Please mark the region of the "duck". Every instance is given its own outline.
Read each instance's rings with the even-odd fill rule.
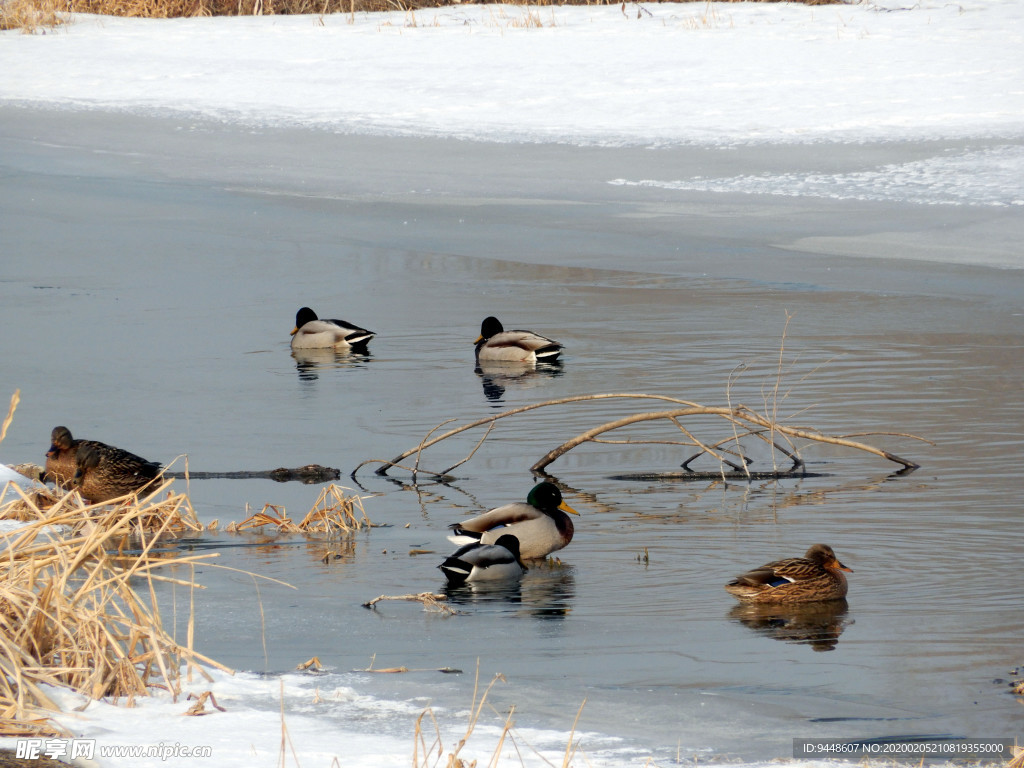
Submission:
[[[503,534],[492,544],[485,544],[479,541],[468,544],[457,550],[438,566],[445,575],[450,586],[459,586],[463,584],[485,581],[509,581],[519,579],[527,571],[527,567],[523,564],[520,552],[520,543],[516,536],[509,534]]]
[[[847,580],[842,571],[853,572],[841,563],[830,546],[823,544],[815,544],[808,549],[804,557],[794,557],[771,562],[740,575],[725,585],[726,590],[743,602],[765,604],[786,604],[838,600],[845,598],[848,590]]]
[[[76,456],[76,471],[70,485],[77,490],[85,500],[92,504],[99,504],[142,490],[160,475],[161,469],[160,465],[118,448],[102,444],[94,443],[79,447]]]
[[[574,524],[567,513],[575,515],[580,514],[565,502],[558,487],[551,482],[545,481],[533,486],[524,502],[518,502],[500,506],[473,518],[449,526],[452,532],[448,539],[457,544],[468,544],[476,542],[495,545],[501,536],[508,534],[516,536],[521,557],[526,560],[543,559],[553,552],[560,550],[570,543],[574,534]]]
[[[496,361],[530,363],[556,361],[561,353],[563,345],[556,341],[527,330],[505,330],[501,322],[496,317],[490,316],[482,320],[480,336],[475,340],[477,361]]]
[[[45,455],[46,457],[43,478],[60,486],[70,486],[77,469],[76,455],[79,449],[89,446],[103,446],[104,444],[90,440],[74,439],[69,429],[65,426],[56,426],[51,432],[51,444]]]
[[[375,335],[375,333],[340,319],[319,319],[315,311],[308,307],[302,307],[296,314],[295,328],[291,332],[291,350],[334,348],[338,350],[352,350],[365,351],[368,343]]]

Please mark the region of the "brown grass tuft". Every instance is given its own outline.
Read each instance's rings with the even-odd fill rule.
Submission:
[[[84,505],[76,492],[57,497],[43,490],[18,491],[18,498],[0,507],[0,518],[26,521],[25,525],[0,536],[0,735],[59,733],[47,714],[57,709],[43,685],[65,687],[93,699],[132,700],[156,686],[178,695],[183,665],[198,663],[221,666],[176,642],[164,629],[153,585],[159,580],[191,587],[195,584],[156,573],[158,569],[189,564],[215,556],[210,554],[185,556],[155,550],[158,544],[180,525],[192,531],[193,512],[183,496],[154,500],[158,490],[139,503],[114,506]]]
[[[128,17],[167,18],[205,16],[327,14],[342,13],[347,14],[392,11],[411,12],[419,9],[454,6],[459,4],[457,0],[4,0],[0,5],[0,29],[21,29],[28,33],[44,32],[64,22],[69,13],[88,13]],[[616,0],[538,0],[527,2],[513,0],[512,4],[527,8],[572,5],[622,5],[624,14],[627,4]],[[535,11],[529,10],[517,26],[546,26]],[[836,4],[844,0],[801,0],[806,5]],[[761,2],[777,2],[781,0],[757,0]]]
[[[65,493],[46,487],[33,487],[24,489],[12,484],[11,488],[18,496],[0,507],[0,519],[15,520],[24,522],[68,518],[77,535],[86,529],[109,526],[113,520],[124,522],[128,529],[121,532],[124,539],[121,543],[122,549],[144,533],[158,531],[165,534],[203,531],[187,495],[171,493],[168,489],[174,480],[165,480],[162,484],[147,491],[143,496],[129,495],[122,501],[90,505],[75,491]]]
[[[44,33],[63,23],[68,9],[66,3],[59,0],[4,0],[0,5],[0,30],[19,29],[28,34]]]
[[[289,518],[284,508],[276,505],[267,504],[259,511],[239,523],[230,523],[225,530],[235,532],[260,529],[269,526],[283,533],[314,533],[332,535],[346,534],[363,528],[373,527],[362,506],[362,497],[354,495],[346,496],[342,487],[331,484],[322,490],[312,508],[301,521],[297,522]]]
[[[481,718],[491,690],[499,682],[505,682],[505,677],[498,673],[480,694],[479,665],[478,661],[474,686],[473,701],[465,734],[452,748],[446,748],[443,744],[439,725],[432,709],[428,708],[420,714],[415,726],[413,768],[433,768],[443,763],[448,768],[476,768],[478,760],[463,758],[461,754]],[[503,719],[502,729],[487,766],[497,766],[508,741],[524,766],[523,757],[525,751],[532,748],[516,734],[514,721],[515,707],[511,707]],[[587,763],[586,756],[578,751],[579,745],[576,739],[576,732],[583,708],[582,704],[576,716],[561,764],[561,768],[571,768],[574,758],[581,757]],[[552,766],[557,765],[545,758],[544,762]],[[430,730],[434,731],[433,736],[428,735]],[[428,720],[432,727],[426,727]]]

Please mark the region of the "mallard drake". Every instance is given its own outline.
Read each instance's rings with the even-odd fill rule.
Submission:
[[[141,490],[155,479],[161,472],[160,465],[113,446],[94,443],[79,447],[76,457],[77,468],[71,483],[88,502],[98,504]]]
[[[754,603],[773,604],[822,601],[842,599],[846,596],[848,587],[843,571],[853,572],[838,560],[832,548],[823,544],[815,544],[808,549],[804,557],[789,558],[771,562],[739,576],[725,585],[725,589],[740,600]]]
[[[506,534],[501,536],[492,544],[485,544],[477,541],[460,548],[445,560],[439,567],[445,575],[450,585],[456,586],[469,582],[519,579],[527,569],[521,560],[519,540],[514,535]]]
[[[452,535],[448,536],[453,543],[462,544],[480,542],[487,544],[496,543],[502,535],[511,534],[517,538],[521,557],[525,559],[542,559],[552,552],[562,549],[573,539],[574,527],[571,519],[566,513],[579,514],[564,501],[558,487],[547,481],[538,484],[531,489],[525,502],[518,502],[502,506],[465,521],[451,525]]]
[[[365,350],[375,333],[340,319],[319,319],[316,313],[309,307],[302,307],[296,314],[295,328],[291,332],[292,337],[291,346],[292,350],[329,348],[340,349]]]
[[[503,326],[497,318],[490,316],[482,321],[480,336],[475,340],[477,360],[534,363],[539,361],[552,362],[558,358],[563,347],[560,343],[527,330],[504,330]]]
[[[44,480],[50,481],[62,486],[70,486],[77,469],[76,455],[79,449],[88,446],[101,446],[105,444],[90,440],[75,440],[67,426],[56,426],[51,433],[51,444],[46,453]]]

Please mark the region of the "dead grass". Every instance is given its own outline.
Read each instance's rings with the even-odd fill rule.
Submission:
[[[315,533],[330,536],[346,534],[356,530],[373,527],[362,506],[362,496],[345,496],[346,489],[332,484],[321,490],[312,508],[301,521],[297,522],[288,517],[285,508],[268,503],[259,511],[239,523],[230,523],[225,530],[229,532],[239,532],[259,530],[268,527],[282,533]]]
[[[498,713],[486,702],[491,690],[498,682],[505,682],[504,676],[498,673],[481,693],[479,689],[479,666],[478,662],[472,704],[465,734],[453,747],[445,747],[437,720],[432,709],[428,708],[417,719],[415,730],[415,743],[413,759],[413,768],[432,768],[443,765],[447,768],[472,768],[478,765],[478,760],[465,758],[462,754],[487,707],[501,717],[503,724],[490,758],[486,764],[490,766],[498,765],[504,749],[508,744],[523,765],[523,755],[534,750],[515,730],[514,706],[505,714]],[[585,701],[576,715],[561,763],[561,768],[569,768],[576,757],[581,756],[586,763],[585,755],[578,754],[579,744],[576,738],[576,731]],[[553,766],[557,765],[545,758],[544,762]]]
[[[169,492],[173,480],[166,480],[140,497],[133,494],[102,504],[90,505],[75,491],[63,492],[45,487],[32,487],[25,489],[12,484],[10,489],[18,496],[0,507],[0,519],[13,520],[24,522],[48,521],[68,519],[73,526],[75,535],[116,522],[127,527],[121,533],[120,550],[128,547],[144,533],[174,534],[203,531],[202,526],[186,494]]]
[[[70,689],[90,698],[132,701],[157,687],[179,695],[182,672],[207,674],[197,663],[224,668],[192,649],[193,622],[190,616],[187,646],[181,646],[164,630],[154,585],[161,581],[194,588],[197,584],[157,572],[217,556],[212,554],[186,556],[160,548],[161,542],[179,532],[202,530],[186,496],[167,492],[169,480],[139,499],[133,494],[114,504],[88,505],[77,492],[59,493],[40,486],[27,490],[8,483],[1,497],[14,496],[0,507],[0,520],[20,521],[23,525],[0,534],[0,735],[14,737],[62,734],[49,715],[58,708],[44,686]],[[18,404],[19,393],[15,391],[0,433],[1,443]]]
[[[46,692],[46,685],[68,688],[90,698],[132,701],[155,687],[179,695],[182,671],[198,663],[220,667],[190,647],[179,645],[163,628],[154,585],[161,581],[193,588],[196,584],[158,572],[209,558],[210,554],[185,556],[158,550],[159,543],[180,525],[191,529],[192,510],[181,496],[157,500],[150,496],[136,504],[109,506],[86,506],[75,492],[57,497],[45,491],[18,491],[19,497],[0,507],[0,518],[22,520],[26,525],[0,535],[0,733],[6,737],[60,733],[48,714],[58,708]]]
[[[348,14],[390,11],[410,12],[419,9],[458,6],[453,0],[4,0],[0,5],[0,29],[20,29],[27,33],[44,33],[67,21],[71,13],[87,13],[127,17],[168,18],[206,16],[327,14],[342,13]],[[657,3],[624,3],[619,0],[537,0],[533,2],[515,2],[508,3],[528,8],[573,5],[621,5],[625,14],[627,7],[636,8]],[[524,18],[528,27],[548,26],[534,10],[528,10]],[[804,4],[813,5],[836,4],[844,0],[800,0]],[[778,2],[782,0],[754,0],[760,2]],[[741,0],[723,0],[727,2],[737,2]]]

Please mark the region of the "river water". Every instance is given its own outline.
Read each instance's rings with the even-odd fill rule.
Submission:
[[[277,676],[315,655],[329,672],[320,685],[343,685],[385,707],[371,727],[410,741],[420,707],[467,708],[476,678],[505,675],[488,699],[499,713],[514,705],[519,726],[568,734],[579,709],[583,745],[601,764],[737,758],[757,762],[792,756],[792,739],[937,735],[1007,739],[1021,734],[1020,706],[1004,683],[1021,658],[1020,490],[1015,464],[1024,442],[1024,272],[918,260],[929,247],[960,247],[967,263],[1021,234],[1019,210],[639,188],[615,183],[624,167],[715,164],[705,150],[578,150],[241,130],[193,122],[5,109],[2,200],[3,396],[18,388],[23,398],[0,456],[4,462],[41,461],[54,424],[193,471],[260,470],[314,463],[335,467],[377,527],[331,543],[314,537],[209,533],[184,543],[224,565],[287,582],[292,588],[213,567],[196,570],[197,647],[233,669]],[[656,393],[712,406],[741,403],[832,435],[853,435],[922,465],[910,474],[880,457],[818,444],[802,447],[812,477],[780,481],[660,480],[638,474],[675,472],[692,451],[666,422],[608,436],[661,443],[581,445],[547,468],[579,515],[573,543],[511,590],[452,593],[453,617],[401,601],[362,607],[372,597],[442,590],[447,525],[484,509],[526,498],[533,463],[563,440],[628,413],[664,409],[657,401],[604,400],[547,408],[501,420],[477,452],[444,484],[395,468],[385,478],[358,464],[413,449],[427,433],[539,401],[593,393]],[[846,606],[765,617],[740,610],[721,586],[737,573],[775,558],[798,555],[815,542],[829,543],[852,570]],[[179,480],[202,521],[238,521],[269,503],[304,516],[321,487],[261,480]],[[534,371],[474,371],[472,344],[487,314],[557,339],[567,347],[561,367]],[[287,345],[296,310],[304,305],[377,331],[368,356],[295,359]],[[443,469],[465,458],[482,435],[478,430],[444,441],[420,458],[424,468]],[[295,710],[344,735],[364,728],[361,716],[294,703]],[[798,147],[728,161],[791,166],[807,160]],[[686,424],[708,442],[727,435],[706,418]],[[352,671],[372,666],[412,669],[396,676]],[[181,627],[188,596],[168,593]],[[280,703],[252,696],[245,705],[273,711]],[[924,148],[869,148],[902,157]],[[846,148],[851,168],[867,149]]]

